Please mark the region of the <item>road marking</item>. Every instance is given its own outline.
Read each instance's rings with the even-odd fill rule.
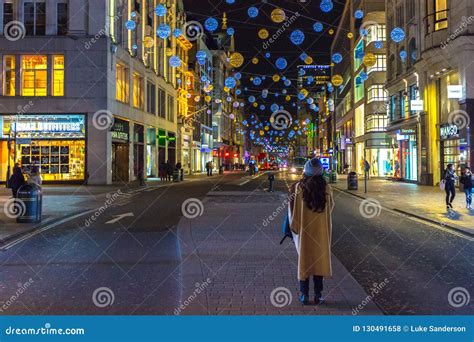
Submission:
[[[134,214],[132,212],[128,212],[130,213],[127,213],[115,216],[115,218],[104,223],[107,224],[113,224],[118,222],[124,218],[129,217],[134,217]]]
[[[263,175],[267,173],[262,173],[256,176],[246,180],[243,182],[237,185],[242,186],[248,183],[253,180],[257,179]]]

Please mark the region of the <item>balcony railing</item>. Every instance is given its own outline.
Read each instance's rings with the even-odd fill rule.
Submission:
[[[448,28],[448,13],[449,9],[444,10],[438,11],[428,15],[423,19],[426,31],[426,34],[430,34],[437,31],[443,30]]]

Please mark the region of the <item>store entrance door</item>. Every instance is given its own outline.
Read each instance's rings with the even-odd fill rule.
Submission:
[[[128,144],[112,143],[112,178],[113,182],[129,182],[129,148]]]

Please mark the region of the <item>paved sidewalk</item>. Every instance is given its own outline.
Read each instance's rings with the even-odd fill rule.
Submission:
[[[333,185],[338,189],[352,193],[363,198],[370,198],[379,201],[382,206],[391,209],[435,223],[471,234],[474,234],[474,210],[466,210],[465,194],[457,189],[455,199],[453,205],[455,210],[450,213],[447,212],[445,202],[445,192],[440,190],[438,187],[420,185],[383,179],[370,179],[368,182],[368,191],[366,195],[364,192],[364,179],[359,177],[359,189],[355,191],[347,191],[347,177],[344,175],[338,175],[338,183]]]
[[[262,191],[246,192],[223,192],[216,191],[209,193],[202,203],[202,215],[195,218],[182,218],[178,226],[178,236],[180,243],[182,259],[181,272],[181,307],[175,310],[175,314],[184,315],[206,314],[215,315],[351,315],[353,308],[363,305],[360,315],[378,315],[382,313],[373,302],[363,303],[367,295],[361,287],[337,259],[333,256],[334,277],[326,280],[323,294],[327,301],[324,305],[304,307],[298,303],[297,256],[293,243],[288,239],[280,246],[280,227],[283,217],[282,208],[286,195],[277,192],[270,194]],[[281,212],[274,220],[264,224],[264,220],[274,213]]]

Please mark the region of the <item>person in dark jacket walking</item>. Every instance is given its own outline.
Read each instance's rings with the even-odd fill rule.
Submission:
[[[26,183],[21,167],[17,164],[13,167],[13,171],[12,176],[11,176],[9,181],[9,185],[12,191],[12,197],[17,198],[18,191],[22,185],[26,184]]]
[[[269,186],[269,190],[267,191],[271,192],[274,192],[273,184],[275,179],[275,177],[273,173],[269,173],[268,176]]]
[[[167,181],[171,181],[172,180],[173,172],[173,167],[169,161],[170,160],[168,160],[165,165]]]
[[[468,209],[472,209],[472,192],[474,184],[473,175],[470,168],[469,167],[465,167],[464,172],[460,179],[460,183],[463,185],[463,189],[465,193],[466,197],[466,208]]]
[[[453,209],[452,203],[454,199],[456,194],[455,191],[455,182],[458,178],[455,172],[453,164],[448,164],[443,176],[443,179],[445,183],[446,201],[446,206],[448,211]]]

